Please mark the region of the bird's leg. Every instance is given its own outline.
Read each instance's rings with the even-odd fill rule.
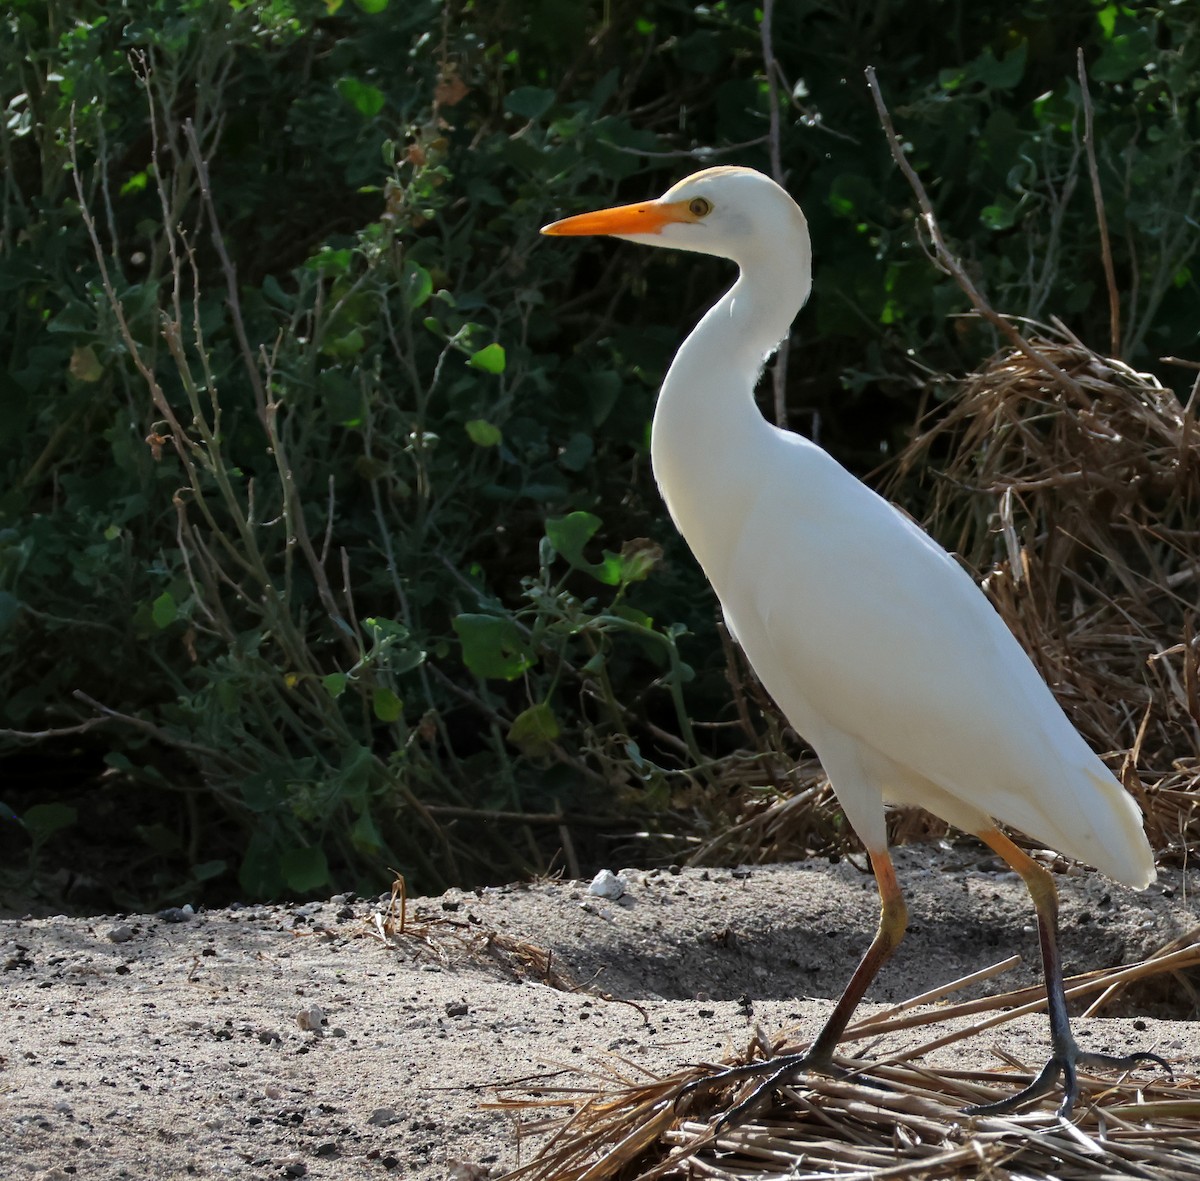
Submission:
[[[719,1126],[734,1124],[765,1098],[776,1085],[788,1082],[807,1071],[836,1075],[841,1072],[833,1061],[833,1054],[854,1012],[869,986],[902,939],[907,926],[907,909],[887,849],[869,852],[881,899],[881,915],[877,931],[826,1022],[808,1049],[798,1053],[726,1068],[694,1081],[682,1089],[679,1098],[699,1090],[762,1075],[761,1081],[719,1120]]]
[[[1080,1066],[1127,1070],[1143,1062],[1154,1062],[1171,1074],[1171,1067],[1157,1055],[1143,1052],[1120,1056],[1081,1051],[1075,1041],[1069,1024],[1058,943],[1058,898],[1052,875],[1029,857],[996,828],[978,833],[982,840],[997,853],[1022,877],[1032,897],[1037,914],[1051,1034],[1051,1058],[1030,1085],[1004,1100],[965,1108],[965,1113],[972,1115],[1004,1114],[1027,1102],[1049,1094],[1062,1077],[1063,1099],[1057,1111],[1061,1118],[1069,1117],[1078,1093],[1076,1068]]]

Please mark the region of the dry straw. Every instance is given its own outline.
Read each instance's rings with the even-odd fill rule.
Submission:
[[[1008,961],[890,1009],[849,1029],[845,1041],[892,1035],[924,1023],[953,1028],[900,1054],[875,1063],[841,1058],[845,1078],[809,1076],[777,1089],[769,1106],[735,1127],[721,1127],[719,1117],[736,1105],[742,1083],[684,1093],[687,1085],[717,1069],[704,1063],[661,1078],[624,1059],[613,1058],[573,1085],[563,1084],[564,1071],[502,1092],[497,1106],[537,1118],[523,1125],[527,1133],[550,1133],[535,1157],[509,1174],[505,1181],[648,1181],[660,1177],[712,1178],[716,1181],[833,1181],[904,1178],[914,1181],[989,1178],[999,1181],[1091,1181],[1122,1178],[1200,1178],[1200,1083],[1193,1079],[1083,1077],[1077,1121],[1064,1122],[1043,1108],[1011,1117],[965,1117],[962,1107],[1006,1096],[1033,1076],[1007,1055],[1008,1071],[934,1069],[918,1064],[921,1057],[1045,1006],[1041,989],[1029,989],[950,1006],[927,1008],[930,1001],[1010,966]],[[1124,968],[1071,978],[1067,995],[1105,993],[1117,985],[1200,964],[1200,942],[1194,942]],[[758,1036],[743,1056],[718,1065],[732,1065],[803,1048]]]

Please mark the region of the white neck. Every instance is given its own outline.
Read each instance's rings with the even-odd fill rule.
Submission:
[[[784,250],[781,255],[745,264],[735,285],[706,314],[678,351],[660,392],[653,421],[651,451],[655,477],[673,518],[712,582],[719,588],[723,580],[716,553],[706,552],[705,538],[734,537],[758,493],[758,473],[744,465],[744,456],[755,453],[752,438],[774,432],[755,406],[754,390],[766,360],[775,350],[810,291],[807,260]]]

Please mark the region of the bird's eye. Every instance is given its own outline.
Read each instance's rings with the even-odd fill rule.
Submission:
[[[690,201],[688,207],[690,213],[697,218],[701,218],[707,215],[712,209],[712,203],[704,197],[697,197]]]

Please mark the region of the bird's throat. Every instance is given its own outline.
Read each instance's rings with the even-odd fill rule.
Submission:
[[[729,291],[704,317],[679,350],[669,370],[658,399],[652,429],[652,460],[655,476],[675,523],[714,584],[722,585],[721,555],[707,550],[706,539],[735,535],[761,488],[753,465],[745,463],[745,456],[758,454],[772,430],[755,405],[754,390],[765,362],[786,333],[807,291],[792,291],[791,298],[763,300],[765,285],[744,273]]]

